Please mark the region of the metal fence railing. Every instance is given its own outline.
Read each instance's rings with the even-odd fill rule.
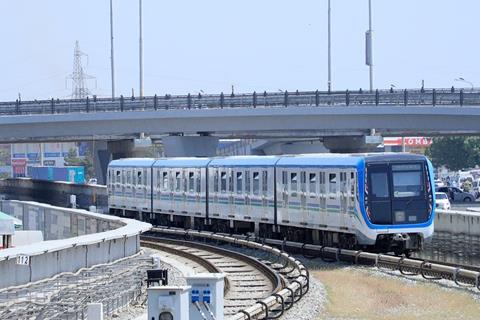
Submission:
[[[480,105],[480,88],[468,89],[418,89],[361,91],[337,91],[327,92],[321,91],[269,92],[240,94],[176,95],[156,95],[142,98],[134,97],[103,98],[91,97],[84,99],[58,99],[26,101],[0,102],[0,115],[60,114],[71,113],[142,111],[177,109],[203,109],[284,107],[289,106],[359,106],[364,105],[387,106],[418,106],[422,105],[429,106],[463,106]]]

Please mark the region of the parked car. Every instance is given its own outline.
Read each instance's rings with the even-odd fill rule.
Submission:
[[[433,182],[435,182],[435,188],[437,188],[444,187],[445,185],[445,183],[441,180],[437,179]]]
[[[435,193],[436,201],[436,207],[440,209],[446,210],[450,210],[451,208],[451,204],[449,200],[449,198],[447,194],[443,192],[437,192]]]
[[[447,194],[451,202],[474,202],[475,198],[471,193],[465,192],[460,189],[456,187],[441,187],[436,190],[436,192],[442,192]]]
[[[474,180],[472,186],[472,192],[477,199],[480,197],[480,179],[476,179],[478,180]]]

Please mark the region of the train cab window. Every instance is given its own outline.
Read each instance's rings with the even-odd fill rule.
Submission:
[[[243,190],[243,173],[241,172],[236,172],[236,190],[237,194],[242,194]]]
[[[162,172],[162,188],[165,192],[168,188],[168,172]]]
[[[298,180],[297,173],[292,173],[294,172],[290,173],[290,186],[291,196],[297,196],[298,186]]]
[[[371,186],[371,191],[372,197],[379,198],[388,198],[389,196],[389,191],[388,176],[387,172],[370,172]]]
[[[420,196],[423,192],[423,173],[422,168],[420,164],[407,164],[403,165],[392,165],[393,187],[393,196],[396,198],[412,197],[416,197]]]
[[[266,171],[262,171],[262,190],[264,195],[267,195],[268,189],[268,172]]]
[[[176,192],[180,192],[181,188],[181,173],[177,171],[176,173],[175,171],[175,190]]]
[[[192,193],[194,192],[195,184],[194,172],[189,172],[188,175],[188,191]]]
[[[317,188],[316,181],[317,183],[317,178],[315,173],[309,173],[309,190],[311,197],[315,197],[315,196],[317,192]]]
[[[302,171],[300,174],[300,188],[301,192],[306,192],[306,172]]]
[[[260,187],[260,181],[259,172],[253,172],[253,194],[255,195],[259,195]]]
[[[227,185],[227,173],[225,172],[221,172],[220,175],[220,189],[222,193],[226,193]]]
[[[330,173],[329,176],[329,190],[330,194],[335,194],[337,191],[337,174],[333,173]]]

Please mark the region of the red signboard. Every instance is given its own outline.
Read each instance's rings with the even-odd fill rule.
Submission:
[[[406,146],[415,147],[425,147],[425,148],[431,145],[432,143],[432,138],[424,137],[405,137],[405,144]],[[402,144],[402,138],[400,137],[388,137],[384,138],[384,145],[387,146],[401,146]]]

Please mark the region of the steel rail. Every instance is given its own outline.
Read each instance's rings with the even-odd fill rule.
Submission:
[[[285,262],[282,268],[286,268],[288,265],[295,267],[287,272],[291,274],[295,269],[297,273],[289,283],[283,283],[283,287],[276,288],[271,295],[242,310],[229,318],[234,320],[251,319],[261,317],[273,319],[282,315],[284,311],[288,309],[302,298],[304,294],[308,292],[309,286],[309,273],[307,269],[301,262],[282,250],[250,240],[248,237],[240,238],[233,236],[202,231],[157,227],[150,230],[149,234],[162,234],[172,236],[180,236],[193,239],[207,239],[231,244],[235,246],[240,246],[265,252],[277,257]]]

